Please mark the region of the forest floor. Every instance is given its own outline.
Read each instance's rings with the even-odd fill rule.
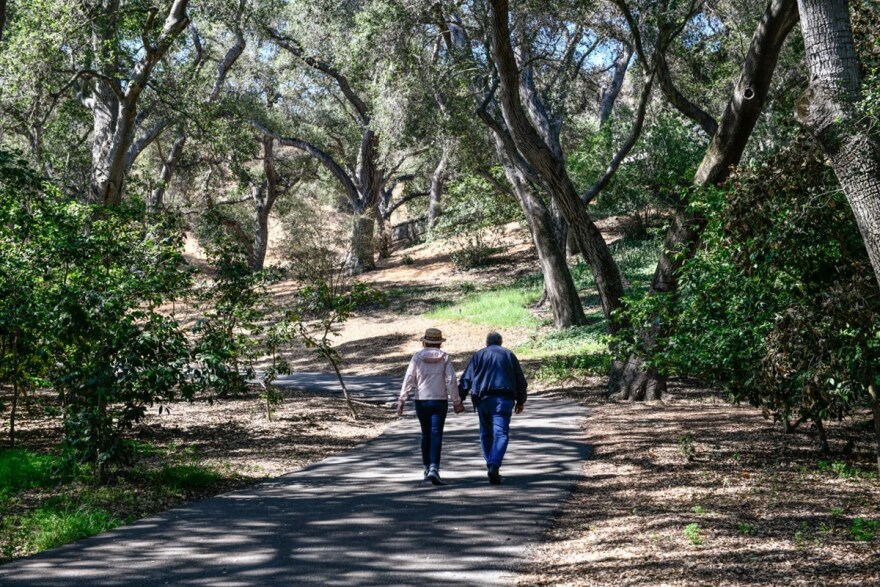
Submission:
[[[535,393],[561,394],[582,400],[589,409],[582,436],[591,456],[584,464],[584,476],[535,549],[525,554],[518,585],[880,585],[880,483],[872,469],[871,436],[860,420],[827,426],[833,454],[822,457],[808,428],[788,435],[753,408],[729,405],[719,393],[688,382],[674,382],[665,401],[632,405],[602,398],[603,380],[587,377],[548,384],[535,379],[541,360],[523,360]],[[137,518],[180,503],[284,473],[356,445],[380,433],[394,417],[388,408],[360,406],[362,417],[354,422],[346,416],[341,398],[309,396],[292,389],[270,423],[257,393],[231,400],[176,405],[161,414],[154,410],[132,436],[144,445],[145,471],[189,462],[221,472],[217,480],[178,491],[149,493],[142,477],[116,480],[119,490],[100,503],[121,520]],[[354,315],[341,329],[334,345],[344,358],[344,373],[401,376],[426,327],[441,327],[457,369],[462,371],[471,353],[483,346],[489,325],[462,320],[429,318],[424,313],[473,291],[505,286],[536,271],[536,263],[522,231],[512,224],[502,237],[503,250],[487,268],[458,273],[441,244],[423,244],[397,251],[375,271],[360,278],[387,294],[387,303]],[[43,452],[56,443],[60,430],[50,397],[43,397],[19,423],[21,446]],[[0,502],[0,511],[9,521],[40,508],[48,500],[59,499],[59,489],[44,488],[24,492],[13,502]],[[549,331],[546,326],[500,328],[507,346],[517,349]],[[0,534],[0,561],[27,553],[26,542]],[[296,370],[326,371],[328,367],[303,348],[291,358]],[[282,298],[291,294],[291,284],[277,284],[273,292]],[[604,232],[613,239],[616,226],[609,222]],[[546,311],[534,311],[546,322]]]

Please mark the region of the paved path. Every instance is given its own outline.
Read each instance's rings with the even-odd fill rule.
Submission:
[[[347,389],[352,397],[361,401],[382,404],[396,404],[402,383],[402,378],[392,378],[380,376],[354,375],[343,375],[344,381]],[[304,372],[296,372],[288,375],[282,375],[273,380],[273,385],[280,388],[297,389],[312,393],[318,393],[341,396],[342,392],[337,376],[332,373]]]
[[[394,424],[384,434],[358,448],[254,487],[196,502],[116,530],[0,567],[0,586],[208,585],[212,586],[321,585],[510,585],[512,570],[541,533],[578,478],[587,450],[579,433],[585,411],[572,402],[536,397],[529,400],[525,414],[513,417],[511,445],[503,469],[504,484],[489,486],[478,446],[476,416],[471,412],[447,420],[441,473],[448,484],[437,488],[422,481],[416,420],[410,416]]]

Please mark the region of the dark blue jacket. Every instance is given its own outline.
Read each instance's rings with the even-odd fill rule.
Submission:
[[[513,399],[519,404],[524,404],[527,397],[527,383],[518,359],[511,351],[499,345],[489,345],[474,354],[460,379],[458,384],[460,396],[464,399],[469,392],[477,399],[490,395],[499,395]]]

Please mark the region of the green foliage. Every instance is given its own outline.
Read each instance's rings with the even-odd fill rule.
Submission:
[[[693,545],[698,546],[702,544],[702,539],[700,533],[700,529],[699,524],[695,523],[691,523],[686,526],[683,532],[685,537],[690,541]]]
[[[697,133],[691,124],[676,113],[662,111],[654,122],[646,126],[639,142],[630,154],[626,163],[620,167],[613,180],[598,197],[594,212],[602,215],[633,214],[647,207],[666,208],[677,201],[679,190],[689,184],[705,150],[705,137]],[[619,111],[602,129],[588,128],[583,130],[584,141],[569,154],[567,166],[578,185],[588,186],[600,178],[618,149],[619,135],[629,134],[632,116]]]
[[[843,194],[838,189],[821,156],[801,141],[781,151],[770,163],[751,169],[741,169],[726,189],[701,189],[691,196],[692,209],[707,219],[701,249],[680,270],[677,296],[657,295],[629,301],[626,314],[632,327],[616,340],[620,351],[646,353],[640,333],[654,326],[659,315],[668,334],[651,351],[651,362],[667,374],[687,374],[727,388],[735,401],[748,401],[778,418],[811,420],[842,417],[866,399],[867,388],[880,368],[880,333],[878,329],[880,298],[860,235]]]
[[[476,324],[480,324],[498,328],[525,327],[536,327],[540,322],[529,312],[529,306],[540,298],[541,292],[535,289],[504,288],[466,295],[460,302],[431,311],[426,315],[432,318],[452,320],[463,320]]]
[[[750,535],[754,535],[756,531],[756,526],[753,524],[741,522],[737,524],[737,529],[740,533],[748,536]]]
[[[850,535],[857,541],[868,542],[873,541],[878,532],[880,532],[880,521],[874,520],[869,520],[859,517],[854,519],[849,529]]]
[[[488,179],[475,175],[465,175],[450,183],[443,204],[443,214],[438,220],[436,231],[437,235],[450,241],[450,255],[454,266],[460,270],[467,270],[486,265],[491,255],[497,252],[501,226],[514,220],[520,219],[522,214],[517,202],[510,194],[500,192]]]
[[[60,458],[51,455],[41,454],[21,449],[5,449],[0,452],[0,493],[10,495],[22,490],[40,487],[48,487],[57,483],[58,479],[56,473],[61,463]]]
[[[200,309],[200,317],[192,330],[197,338],[193,354],[199,363],[194,375],[207,386],[220,395],[239,393],[244,389],[244,367],[250,367],[250,361],[260,356],[259,339],[268,310],[267,303],[267,287],[275,277],[271,272],[251,270],[243,249],[230,238],[217,237],[207,248],[208,259],[215,271],[211,279],[202,283],[195,295]]]
[[[85,205],[63,198],[51,185],[43,184],[17,157],[0,151],[0,368],[2,381],[22,385],[50,383],[63,398],[65,409],[65,445],[70,463],[87,462],[103,471],[105,464],[131,457],[120,434],[143,416],[147,406],[194,392],[188,380],[189,343],[176,322],[156,310],[162,303],[178,298],[189,285],[189,275],[182,261],[181,231],[174,216],[148,216],[142,206],[122,206],[113,208]]]

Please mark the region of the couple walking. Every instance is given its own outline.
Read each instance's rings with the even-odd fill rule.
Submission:
[[[501,482],[500,469],[508,443],[510,421],[513,413],[522,414],[527,397],[527,384],[517,357],[502,345],[502,335],[493,331],[486,336],[486,347],[474,354],[458,383],[450,356],[439,349],[445,340],[440,329],[428,328],[422,340],[423,348],[412,357],[405,375],[398,405],[398,415],[402,415],[405,401],[410,394],[414,395],[415,410],[421,426],[421,448],[425,479],[436,485],[441,484],[439,470],[443,431],[448,408],[448,400],[452,398],[455,414],[465,412],[463,400],[469,393],[479,417],[481,447],[486,463],[489,482],[496,485]]]

